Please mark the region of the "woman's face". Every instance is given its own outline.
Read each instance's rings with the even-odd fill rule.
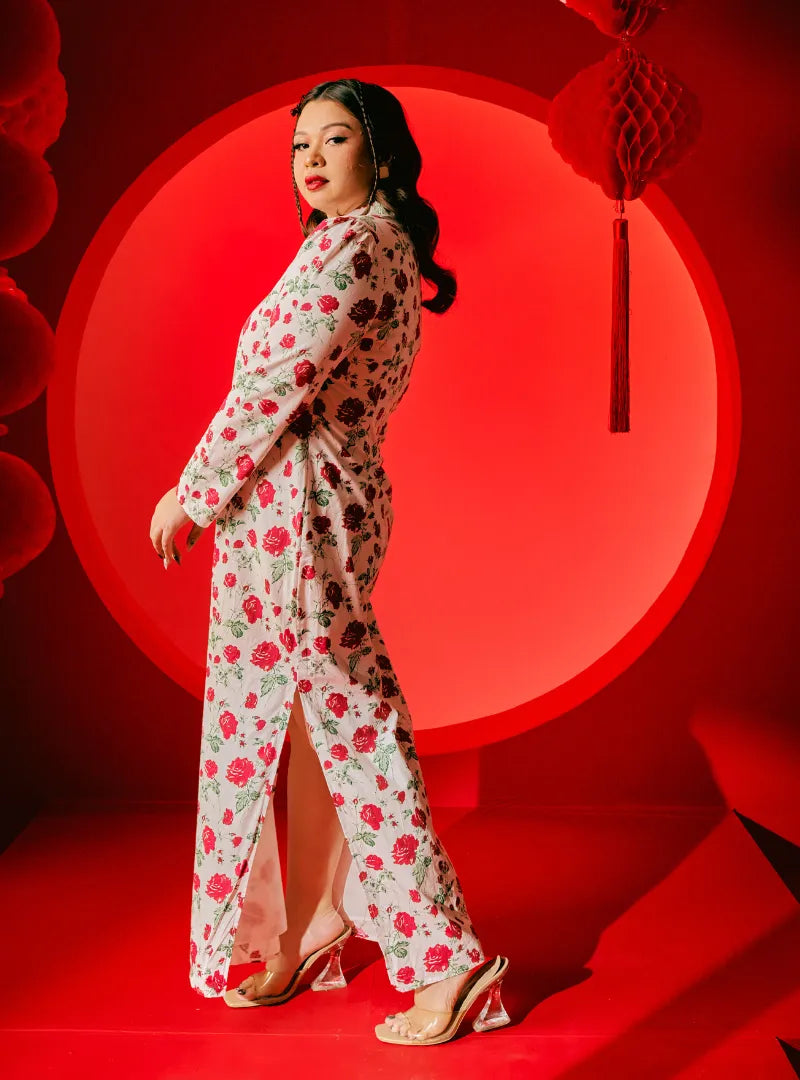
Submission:
[[[298,189],[312,208],[320,210],[326,217],[346,214],[365,203],[370,193],[374,177],[369,141],[357,119],[340,103],[325,99],[318,99],[308,103],[299,114],[293,138],[293,169]],[[323,177],[326,182],[318,186],[308,186],[306,181],[313,176]]]

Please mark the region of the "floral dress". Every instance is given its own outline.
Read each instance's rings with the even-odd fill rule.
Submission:
[[[370,601],[392,529],[391,483],[383,467],[381,449],[390,415],[404,395],[420,343],[420,276],[411,239],[391,210],[377,199],[346,215],[325,219],[309,234],[279,281],[246,319],[238,342],[232,386],[179,478],[175,494],[194,523],[215,526],[190,935],[190,983],[199,994],[212,998],[225,992],[230,963],[264,959],[277,950],[286,919],[272,802],[278,764],[296,693],[352,858],[350,876],[365,916],[358,933],[379,943],[392,986],[405,991],[465,971],[485,959],[454,866],[433,827],[408,709]]]

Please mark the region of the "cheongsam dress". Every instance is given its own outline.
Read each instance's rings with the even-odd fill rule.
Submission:
[[[272,802],[277,768],[296,694],[352,858],[347,884],[357,912],[344,912],[358,933],[379,943],[391,985],[405,991],[468,970],[485,959],[451,860],[434,829],[415,744],[411,717],[369,598],[384,559],[393,524],[392,489],[380,452],[390,416],[405,393],[420,343],[421,301],[419,268],[411,238],[391,209],[377,199],[345,215],[324,219],[306,238],[276,285],[248,316],[239,335],[231,388],[180,475],[175,493],[191,520],[214,528],[209,629],[205,676],[190,936],[190,985],[204,997],[224,994],[230,964],[263,959],[277,951],[286,920]]]

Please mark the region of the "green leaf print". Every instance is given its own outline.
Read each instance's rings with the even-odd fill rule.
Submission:
[[[210,731],[206,738],[206,739],[213,753],[215,754],[219,752],[223,744],[223,740],[221,734],[215,731]]]
[[[226,469],[222,469],[218,471],[218,476],[219,482],[222,487],[228,487],[233,481],[233,476],[232,472]]]
[[[331,610],[324,610],[315,616],[318,623],[322,626],[326,628],[330,627],[335,613]]]
[[[374,754],[374,759],[377,766],[381,773],[385,775],[389,769],[391,759],[397,748],[397,743],[393,740],[391,744],[376,747]]]
[[[248,788],[237,793],[235,805],[237,814],[243,811],[248,805],[259,797],[257,791],[253,791]]]
[[[283,554],[273,561],[271,579],[272,583],[276,582],[286,573],[292,569],[292,560],[285,551]]]
[[[373,833],[365,830],[354,835],[353,841],[361,841],[368,846],[373,847],[375,846],[375,838]]]
[[[317,502],[317,504],[324,507],[328,505],[330,501],[330,493],[323,487],[317,488],[312,488],[309,494],[310,498]]]
[[[273,671],[264,675],[261,680],[260,687],[261,696],[265,696],[271,692],[274,688],[280,685],[285,685],[288,681],[288,677],[280,671]]]
[[[425,876],[426,872],[432,861],[432,857],[418,855],[414,865],[413,874],[417,885],[420,886]]]
[[[387,954],[391,954],[395,955],[399,958],[405,958],[408,954],[408,946],[407,942],[401,938],[390,944],[386,950]]]
[[[242,618],[236,617],[225,621],[223,625],[226,626],[234,637],[241,638],[245,633],[247,626],[247,622]]]

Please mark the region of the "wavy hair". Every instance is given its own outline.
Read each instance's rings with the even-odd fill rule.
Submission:
[[[308,102],[319,99],[333,100],[344,106],[359,122],[367,134],[374,168],[374,181],[368,204],[374,199],[377,188],[409,235],[413,245],[421,276],[438,289],[435,295],[422,301],[422,306],[435,313],[443,313],[453,304],[456,294],[456,275],[436,262],[433,257],[439,238],[439,219],[434,207],[418,193],[416,185],[422,168],[421,154],[410,132],[402,104],[391,92],[378,84],[345,78],[320,83],[306,92],[291,110],[291,115],[297,117]],[[292,178],[297,209],[303,235],[307,236],[326,216],[314,208],[304,222],[294,170],[292,149]],[[388,178],[378,178],[378,162],[388,162]]]

